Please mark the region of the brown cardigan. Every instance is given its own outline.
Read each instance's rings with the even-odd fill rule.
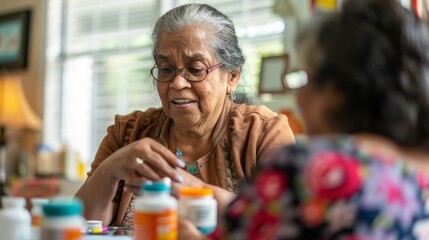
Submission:
[[[218,186],[236,192],[238,184],[233,179],[241,179],[250,177],[253,169],[260,160],[267,158],[280,146],[294,142],[294,137],[285,115],[275,113],[264,106],[250,106],[242,104],[236,104],[226,99],[225,106],[214,130],[213,144],[211,150],[203,157],[197,160],[202,180],[207,183]],[[114,152],[129,143],[144,137],[150,137],[168,147],[168,135],[172,120],[166,116],[160,107],[159,109],[149,109],[145,112],[137,111],[127,115],[115,117],[115,124],[107,128],[107,133],[98,150],[87,177],[90,177],[101,162]],[[119,184],[115,203],[119,202],[119,207],[115,220],[111,223],[120,226],[132,197],[131,193],[122,191],[123,181]]]

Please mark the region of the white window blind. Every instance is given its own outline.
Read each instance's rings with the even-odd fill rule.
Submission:
[[[144,110],[150,107],[159,107],[160,103],[149,72],[152,66],[150,34],[156,20],[164,11],[181,4],[198,1],[136,0],[47,0],[46,58],[45,81],[45,116],[44,141],[54,147],[59,147],[63,142],[78,151],[87,163],[91,162],[102,139],[105,135],[107,126],[113,124],[114,114],[126,114],[134,110]],[[240,42],[247,60],[243,77],[251,92],[256,89],[261,55],[280,53],[283,49],[283,20],[272,13],[273,1],[247,0],[214,0],[205,2],[217,8],[232,18],[235,23]]]

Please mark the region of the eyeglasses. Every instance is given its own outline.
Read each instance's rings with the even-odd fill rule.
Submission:
[[[298,71],[293,71],[286,74],[285,75],[283,80],[285,88],[292,90],[296,90],[304,86],[308,83],[308,73],[304,70],[296,70]]]
[[[189,81],[196,82],[201,81],[205,79],[209,73],[223,65],[221,62],[209,68],[199,67],[186,67],[182,68],[164,67],[158,67],[156,63],[151,70],[151,74],[156,81],[163,82],[168,82],[174,79],[178,73],[184,78]]]

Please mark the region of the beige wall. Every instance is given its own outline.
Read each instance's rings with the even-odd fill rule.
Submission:
[[[28,64],[27,68],[23,70],[18,70],[10,71],[9,74],[17,75],[22,78],[25,93],[30,104],[38,116],[42,117],[43,89],[43,55],[44,33],[44,9],[43,4],[44,0],[1,0],[0,9],[0,14],[5,14],[27,9],[31,9],[30,34],[29,41]]]
[[[43,86],[44,58],[43,54],[44,36],[44,4],[45,0],[0,0],[0,15],[11,13],[22,10],[31,9],[30,30],[28,56],[27,68],[22,70],[10,70],[7,74],[19,76],[22,80],[24,92],[31,107],[38,116],[43,119]],[[17,172],[17,169],[23,169],[20,167],[24,165],[27,171],[18,174],[29,175],[29,167],[34,158],[34,153],[35,145],[41,141],[42,132],[28,131],[14,131],[9,129],[6,136],[8,140],[7,167],[7,176]],[[1,68],[0,74],[4,74]],[[21,159],[25,159],[23,163]]]
[[[28,64],[26,69],[9,71],[8,74],[13,75],[18,75],[22,80],[25,93],[28,101],[32,108],[39,117],[42,118],[43,108],[43,77],[44,65],[43,60],[44,30],[44,21],[45,17],[44,0],[0,0],[0,14],[5,14],[27,9],[31,10],[30,32],[29,41]],[[26,133],[25,145],[31,146],[40,140],[41,133],[36,134],[32,133]]]

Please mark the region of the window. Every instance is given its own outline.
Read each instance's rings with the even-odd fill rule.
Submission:
[[[100,142],[105,135],[107,126],[113,124],[114,114],[126,114],[136,110],[144,110],[150,107],[161,107],[149,70],[152,66],[150,34],[156,20],[161,14],[175,6],[194,1],[148,0],[47,0],[47,15],[45,87],[45,120],[44,141],[54,147],[59,147],[60,143],[64,143],[81,154],[82,159],[88,163],[92,161]],[[276,54],[283,51],[283,20],[272,12],[273,1],[247,0],[211,0],[206,2],[228,15],[235,23],[240,43],[247,60],[243,75],[248,94],[257,90],[257,80],[259,75],[260,57],[267,54]]]

